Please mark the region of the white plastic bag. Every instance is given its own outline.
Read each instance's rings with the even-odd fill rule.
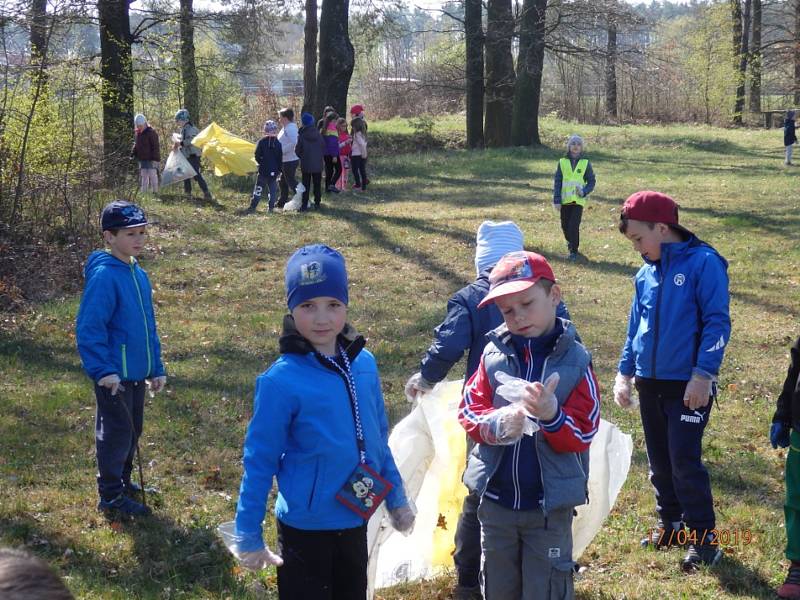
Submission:
[[[168,157],[162,174],[161,185],[163,187],[178,182],[195,177],[197,173],[185,157],[180,150],[172,150]]]
[[[305,190],[304,184],[300,183],[297,186],[296,191],[294,195],[290,201],[284,205],[283,211],[286,212],[296,211],[300,209],[302,205],[302,196]]]

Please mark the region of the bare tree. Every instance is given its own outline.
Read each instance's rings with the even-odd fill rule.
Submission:
[[[304,94],[302,112],[313,112],[316,98],[317,80],[317,38],[318,32],[317,9],[317,0],[306,0],[305,5],[304,50]]]
[[[752,0],[744,0],[744,7],[742,15],[741,34],[738,51],[739,61],[737,79],[736,97],[734,109],[734,115],[733,120],[735,124],[740,125],[743,123],[743,115],[745,103],[746,83],[746,77],[749,54],[749,40]]]
[[[466,67],[465,71],[466,79],[466,124],[467,146],[471,148],[483,147],[484,141],[483,121],[484,115],[484,36],[482,20],[482,0],[464,0],[464,16]]]
[[[511,47],[514,29],[514,20],[512,15],[511,0],[488,0],[487,9],[487,25],[485,46],[486,66],[486,89],[485,142],[488,147],[504,147],[511,145],[511,129],[515,76]]]
[[[524,0],[520,22],[519,51],[513,101],[512,132],[512,144],[517,145],[541,144],[538,123],[545,45],[545,24],[547,0]]]
[[[195,122],[199,122],[199,90],[198,77],[195,62],[194,29],[194,21],[193,0],[180,0],[179,27],[180,31],[181,69],[183,98],[183,106],[187,109]]]
[[[616,119],[617,115],[617,88],[616,69],[617,47],[617,26],[616,21],[613,17],[608,20],[607,27],[607,41],[605,63],[605,82],[606,112],[609,117]]]

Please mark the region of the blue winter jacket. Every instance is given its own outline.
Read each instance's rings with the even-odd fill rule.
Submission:
[[[424,379],[431,383],[437,383],[445,378],[450,369],[460,360],[464,352],[468,351],[465,381],[477,370],[483,350],[487,343],[486,335],[503,323],[503,317],[494,302],[478,310],[478,305],[489,292],[489,275],[492,269],[485,269],[476,280],[458,291],[448,300],[446,319],[435,329],[435,339],[421,361],[420,371]],[[565,304],[561,302],[557,309],[557,316],[566,320],[572,320]]]
[[[88,258],[84,269],[85,285],[76,323],[77,346],[85,372],[95,382],[108,374],[116,374],[124,381],[134,381],[165,375],[165,370],[161,358],[160,342],[157,334],[150,282],[146,273],[134,258],[129,265],[105,251],[95,251]]]
[[[275,505],[275,517],[289,526],[306,530],[328,530],[360,527],[365,520],[335,498],[359,462],[355,428],[348,391],[343,377],[314,353],[309,343],[297,333],[291,315],[284,319],[284,334],[281,339],[281,355],[256,381],[254,411],[244,442],[244,469],[236,515],[236,530],[242,539],[239,546],[244,552],[263,548],[261,527],[273,478],[277,477],[278,493]],[[394,486],[385,499],[390,510],[407,504],[402,480],[387,444],[388,426],[376,363],[372,354],[363,348],[365,341],[348,326],[338,340],[350,358],[366,446],[367,463]]]
[[[256,146],[255,153],[255,159],[258,164],[258,171],[260,176],[271,177],[277,177],[281,172],[283,160],[283,152],[281,143],[274,137],[265,136],[260,139]]]
[[[690,234],[686,241],[661,245],[661,260],[654,262],[646,260],[634,279],[635,289],[629,319],[628,332],[618,369],[623,374],[655,379],[688,381],[694,372],[707,376],[717,376],[731,332],[727,267],[727,261],[710,245]]]

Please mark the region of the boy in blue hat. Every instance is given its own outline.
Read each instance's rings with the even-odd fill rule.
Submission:
[[[298,141],[294,151],[299,158],[302,171],[302,182],[305,189],[302,196],[302,205],[299,211],[307,211],[309,198],[310,187],[313,181],[314,191],[314,208],[319,209],[321,202],[321,181],[323,165],[323,156],[325,147],[323,139],[314,122],[314,117],[309,113],[303,113],[301,117],[302,126],[299,132]]]
[[[258,165],[257,181],[254,190],[250,206],[245,212],[250,215],[255,212],[260,201],[265,185],[268,189],[269,198],[268,205],[268,212],[273,213],[277,197],[277,179],[282,167],[283,152],[281,143],[277,140],[278,130],[277,122],[268,119],[263,126],[264,135],[255,148],[255,159]]]
[[[127,201],[115,200],[104,207],[101,217],[102,234],[109,250],[92,252],[84,267],[85,285],[77,317],[76,328],[77,345],[83,368],[94,383],[97,406],[95,431],[98,472],[97,479],[100,500],[97,508],[109,516],[142,516],[150,513],[149,508],[131,498],[140,490],[131,480],[133,458],[142,429],[145,388],[147,384],[154,393],[165,387],[166,379],[153,307],[151,286],[147,275],[135,258],[143,251],[146,236],[147,218],[141,208]]]
[[[365,598],[367,588],[367,520],[385,498],[392,525],[401,532],[411,529],[415,518],[405,494],[403,483],[387,443],[388,426],[376,363],[372,354],[364,348],[365,340],[347,323],[348,281],[344,258],[335,249],[319,244],[302,247],[289,258],[284,276],[289,314],[284,317],[279,358],[257,378],[253,412],[244,443],[244,470],[235,520],[239,561],[248,569],[256,570],[276,564],[280,600],[324,600]],[[278,550],[275,554],[264,544],[261,529],[274,476],[279,488],[275,504]]]

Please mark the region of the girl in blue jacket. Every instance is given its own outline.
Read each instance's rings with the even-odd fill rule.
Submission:
[[[291,314],[284,318],[279,357],[256,381],[254,412],[244,442],[244,470],[235,520],[240,562],[248,569],[257,570],[271,564],[277,565],[279,596],[282,600],[364,600],[367,587],[367,520],[385,498],[392,525],[401,532],[411,529],[414,519],[401,478],[387,443],[388,427],[375,358],[364,348],[365,340],[346,323],[348,296],[347,274],[342,254],[322,244],[300,248],[288,261],[285,274],[287,301]],[[273,478],[277,478],[278,492],[275,504],[278,550],[275,554],[264,544],[261,527]]]

